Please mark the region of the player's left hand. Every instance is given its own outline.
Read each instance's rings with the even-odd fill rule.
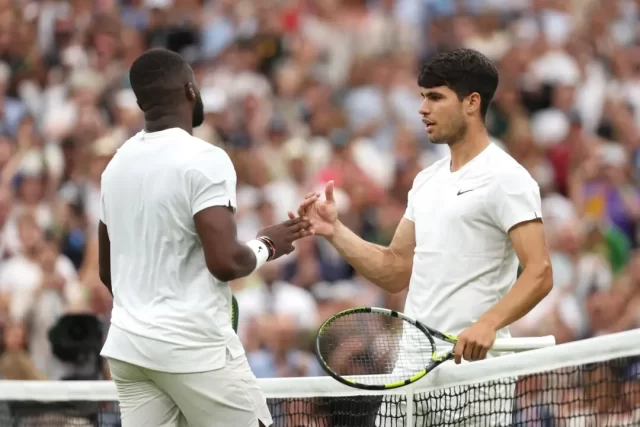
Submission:
[[[462,332],[458,337],[458,341],[454,347],[455,363],[460,364],[463,358],[468,361],[473,361],[485,359],[488,351],[493,345],[496,338],[496,332],[494,328],[487,323],[481,321],[476,323]]]

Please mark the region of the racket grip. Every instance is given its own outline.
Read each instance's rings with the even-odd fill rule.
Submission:
[[[554,336],[551,335],[540,337],[504,338],[499,338],[495,340],[492,350],[499,351],[521,351],[532,350],[556,345],[556,341]]]

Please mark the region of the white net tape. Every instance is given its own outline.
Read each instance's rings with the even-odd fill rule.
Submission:
[[[399,389],[380,391],[367,391],[354,389],[327,377],[283,378],[259,379],[262,389],[268,398],[315,397],[391,394],[390,395],[410,394],[417,391],[426,392],[439,389],[485,382],[502,378],[506,376],[519,376],[551,371],[566,367],[595,363],[603,361],[640,355],[640,329],[514,354],[473,363],[455,365],[451,362],[440,367],[416,383]],[[0,381],[0,400],[7,401],[18,400],[54,401],[67,400],[104,401],[117,400],[115,385],[109,381]]]
[[[609,416],[615,412],[618,421],[604,423],[562,423],[568,425],[640,425],[640,417],[635,421],[628,421],[632,415],[625,415],[624,421],[618,420],[622,413],[640,415],[640,369],[630,377],[628,366],[640,367],[640,330],[625,332],[461,365],[447,363],[416,383],[402,388],[382,391],[364,391],[345,386],[328,377],[260,379],[260,385],[268,398],[276,426],[369,426],[378,425],[381,412],[394,419],[392,425],[460,425],[453,421],[456,411],[464,414],[464,408],[446,408],[452,419],[430,423],[424,421],[425,413],[436,412],[435,403],[439,404],[449,396],[459,396],[474,388],[480,390],[492,382],[504,384],[506,378],[514,379],[512,384],[519,394],[517,399],[510,397],[510,402],[515,401],[521,419],[523,413],[531,413],[530,417],[542,417],[542,411],[557,416],[562,411],[570,418],[583,411],[579,418]],[[17,381],[0,381],[0,402],[108,402],[117,401],[116,387],[109,381],[67,381],[63,382]],[[634,397],[625,409],[599,409],[590,404],[578,404],[579,408],[560,404],[557,400],[566,398],[569,403],[593,400],[588,393],[593,393],[590,383],[607,385],[605,392],[615,400],[615,396]],[[343,413],[370,412],[359,416],[363,421],[366,414],[368,421],[354,422],[335,421],[336,407]],[[368,395],[380,397],[376,405],[362,406]],[[603,366],[607,374],[596,378],[593,372]],[[528,421],[521,424],[509,421],[506,425],[530,425]],[[290,422],[292,410],[299,421]],[[493,425],[477,422],[473,425]],[[117,417],[117,409],[110,409]]]

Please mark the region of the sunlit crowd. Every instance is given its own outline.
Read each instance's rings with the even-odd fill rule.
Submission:
[[[79,370],[53,355],[47,332],[67,313],[94,313],[108,327],[112,299],[98,277],[96,232],[99,215],[101,173],[120,145],[143,127],[142,116],[128,82],[128,67],[147,48],[164,47],[181,53],[195,68],[207,117],[195,135],[228,151],[238,173],[238,237],[249,241],[261,227],[286,219],[287,210],[295,209],[306,193],[334,180],[341,220],[364,239],[384,245],[389,242],[406,206],[407,194],[417,173],[446,154],[447,148],[430,144],[417,111],[420,101],[416,78],[421,62],[433,53],[460,46],[476,49],[491,58],[500,69],[500,85],[486,122],[494,142],[525,166],[540,185],[548,244],[551,251],[555,286],[551,295],[511,329],[516,336],[555,335],[559,343],[635,328],[640,324],[640,92],[640,2],[629,0],[509,0],[214,0],[80,0],[58,1],[0,0],[0,315],[3,350],[0,360],[2,376],[13,379],[69,379]],[[404,294],[387,294],[363,280],[324,240],[309,237],[296,243],[296,252],[231,285],[240,307],[240,334],[257,377],[322,375],[311,351],[316,330],[322,320],[341,309],[361,304],[403,309]]]

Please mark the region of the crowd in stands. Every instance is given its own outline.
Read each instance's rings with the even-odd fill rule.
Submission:
[[[342,221],[364,239],[387,245],[406,207],[407,195],[416,174],[447,153],[448,147],[430,144],[417,110],[421,102],[417,80],[421,62],[437,52],[457,47],[475,48],[495,62],[500,72],[500,85],[486,120],[493,141],[526,167],[539,184],[555,285],[551,294],[511,329],[518,336],[555,335],[560,343],[639,327],[640,319],[640,0],[0,0],[0,324],[2,331],[1,374],[10,379],[60,379],[78,376],[78,366],[54,355],[48,333],[65,314],[92,313],[108,327],[112,298],[98,277],[97,246],[101,173],[120,145],[143,127],[142,116],[128,82],[128,69],[136,57],[149,48],[164,47],[181,53],[194,66],[207,118],[195,135],[228,151],[237,170],[237,217],[239,239],[250,240],[260,228],[282,220],[311,192],[333,179]],[[297,242],[295,252],[232,284],[240,309],[240,334],[257,377],[322,375],[310,349],[319,323],[342,308],[375,305],[402,310],[405,294],[387,294],[361,278],[325,240],[309,238]]]

